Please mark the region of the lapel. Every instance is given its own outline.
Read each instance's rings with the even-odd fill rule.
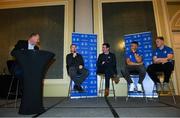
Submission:
[[[28,39],[26,42],[26,49],[28,49]],[[39,50],[39,49],[35,44],[34,49],[35,50]]]
[[[26,42],[26,47],[25,47],[28,51],[28,39]]]

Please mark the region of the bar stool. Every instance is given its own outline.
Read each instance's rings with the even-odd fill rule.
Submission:
[[[171,73],[171,77],[168,84],[168,88],[171,95],[173,99],[174,104],[176,104],[175,93],[174,85],[172,79],[172,75]],[[159,93],[158,94],[158,98],[160,101],[161,94],[162,94],[164,93],[157,92],[156,86],[154,84],[153,90],[152,94],[153,93],[152,97],[153,95],[153,99],[154,97],[155,92]],[[160,78],[160,83],[161,81],[162,80],[164,79],[164,73],[162,72],[157,72],[158,78]],[[174,72],[175,60],[171,60],[173,67],[173,69],[172,74]]]
[[[141,86],[142,84],[142,92],[139,92],[135,89],[136,90],[130,93],[141,93],[143,94],[143,98],[144,98],[146,102],[148,102],[145,92],[145,90],[142,82]],[[129,86],[127,84],[127,90],[126,103],[128,101],[131,96],[129,95],[130,91],[129,93]],[[136,73],[131,73],[130,77],[131,75],[131,78],[139,78],[139,75]]]
[[[74,88],[74,84],[73,80],[70,79],[70,82],[68,92],[68,97],[70,98],[71,97],[71,93],[77,93],[78,94],[79,93],[81,99],[82,98],[87,98],[87,94],[88,94],[86,90],[85,90],[82,92],[78,92],[77,90],[74,90],[73,86]]]
[[[9,87],[8,94],[6,100],[6,104],[8,104],[9,98],[11,96],[15,96],[14,105],[15,103],[14,107],[16,108],[17,106],[17,102],[19,90],[19,79],[17,80],[17,84],[15,80],[17,79],[13,77],[12,77],[12,79]],[[13,84],[15,84],[16,83],[16,89],[14,93],[13,90],[12,87],[13,89]]]
[[[105,90],[104,85],[105,75],[103,74],[97,74],[100,76],[100,80],[99,93],[100,97],[103,97]],[[113,96],[115,100],[116,98],[114,86],[114,83],[112,78],[109,79],[111,79],[112,89],[109,90],[110,93],[113,93]]]
[[[6,104],[8,104],[9,98],[11,96],[15,96],[14,102],[14,106],[16,109],[17,105],[17,101],[19,93],[19,79],[17,78],[15,78],[14,70],[15,62],[14,60],[8,60],[7,63],[8,69],[12,77],[12,79],[9,87],[7,96],[6,100]],[[15,93],[13,90],[13,86],[15,86]]]
[[[133,71],[130,73],[130,77],[133,78],[134,77],[135,78],[139,78],[139,73],[135,71]],[[141,93],[143,94],[143,98],[144,98],[146,102],[148,102],[145,92],[144,87],[142,82],[142,92]],[[131,96],[129,94],[129,87],[127,83],[127,90],[126,103],[128,101]],[[125,78],[125,76],[122,70],[121,69],[121,73],[124,78]],[[137,92],[136,93],[139,91],[135,90],[137,91],[133,91],[134,93]]]
[[[158,95],[158,100],[160,100],[161,95],[168,95],[169,92],[172,97],[174,104],[176,104],[175,93],[174,84],[173,83],[172,76],[169,81],[168,86],[169,91],[167,93],[159,92],[158,92],[155,83],[153,87],[153,91],[152,94],[153,92],[152,98],[154,98],[156,92]],[[158,78],[160,78],[160,81],[162,85],[162,81],[164,78],[164,73],[162,72],[157,72]]]

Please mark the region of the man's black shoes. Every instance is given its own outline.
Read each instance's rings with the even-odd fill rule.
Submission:
[[[78,87],[79,89],[78,85],[74,85],[74,90],[77,91],[78,91]]]
[[[84,90],[80,85],[79,88],[79,92],[84,92]]]
[[[79,85],[74,85],[74,90],[80,92],[84,92],[84,89]]]

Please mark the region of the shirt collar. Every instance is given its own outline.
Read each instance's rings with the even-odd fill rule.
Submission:
[[[103,54],[107,55],[111,53],[110,52],[106,53]]]
[[[30,43],[28,43],[28,49],[34,49],[34,46],[36,46]]]
[[[165,46],[164,45],[158,48],[161,50],[163,50]]]

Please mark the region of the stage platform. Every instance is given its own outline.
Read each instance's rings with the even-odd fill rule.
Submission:
[[[73,99],[67,98],[44,98],[44,104],[46,111],[42,113],[31,115],[19,115],[18,113],[18,109],[20,101],[20,99],[18,100],[18,104],[17,108],[12,108],[14,107],[13,100],[9,101],[9,104],[6,104],[6,101],[3,99],[0,100],[0,117],[180,117],[180,96],[176,96],[176,100],[177,104],[175,105],[173,101],[172,97],[162,97],[159,102],[158,98],[154,99],[148,99],[148,103],[142,98],[130,98],[126,103],[126,98],[124,97],[117,97],[115,101],[112,97],[104,98],[105,97],[89,98]]]

